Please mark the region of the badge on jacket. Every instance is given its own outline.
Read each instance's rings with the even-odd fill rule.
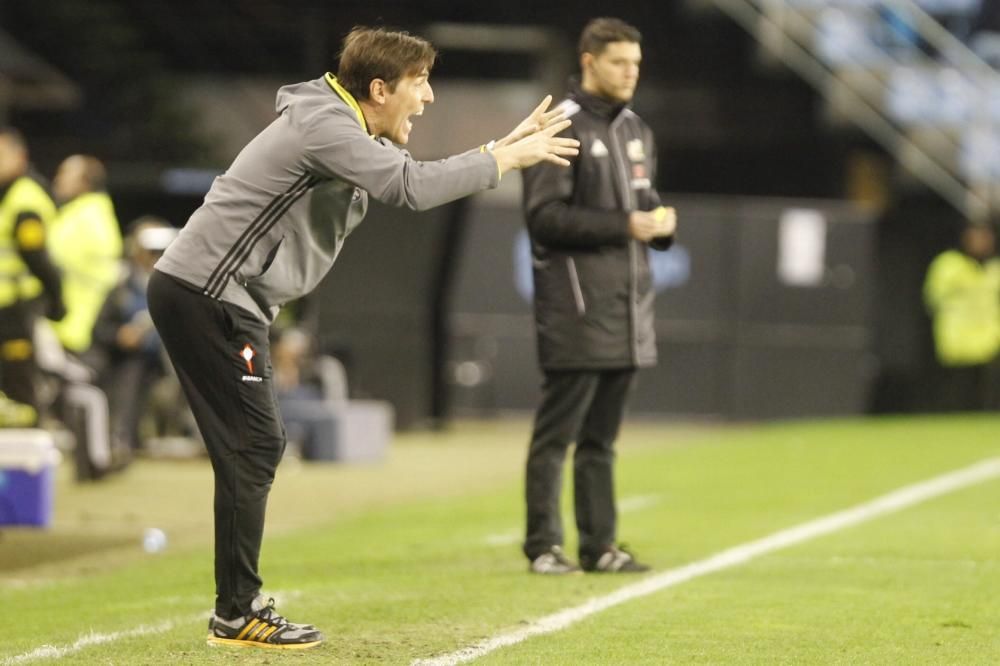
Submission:
[[[651,186],[651,182],[646,173],[645,164],[632,164],[632,174],[631,185],[633,189],[649,189]]]
[[[639,139],[634,139],[627,142],[626,147],[626,152],[629,159],[635,162],[644,161],[646,157],[645,155],[643,142]]]

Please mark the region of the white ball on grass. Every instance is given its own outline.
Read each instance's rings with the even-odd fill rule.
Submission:
[[[143,539],[143,547],[146,552],[151,553],[158,553],[163,551],[167,546],[167,536],[165,532],[158,528],[148,528],[144,530]]]

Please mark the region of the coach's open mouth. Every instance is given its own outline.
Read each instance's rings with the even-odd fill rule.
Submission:
[[[407,131],[412,130],[413,124],[412,120],[413,116],[421,116],[424,110],[422,107],[420,110],[413,114],[407,117],[406,121],[407,127]]]

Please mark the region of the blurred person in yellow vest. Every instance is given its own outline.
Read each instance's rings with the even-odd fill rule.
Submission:
[[[118,281],[121,271],[122,235],[112,202],[105,190],[106,172],[102,163],[92,156],[72,155],[60,163],[53,181],[53,192],[60,207],[51,229],[49,245],[53,260],[63,273],[63,297],[67,311],[66,316],[54,326],[58,338],[66,349],[80,355],[90,347],[94,324],[108,294]]]
[[[950,410],[979,410],[995,408],[997,403],[995,360],[1000,349],[1000,261],[995,254],[995,231],[988,225],[970,224],[963,231],[959,248],[946,251],[937,256],[930,264],[924,286],[924,297],[933,321],[933,333],[937,358],[941,367],[941,407]]]
[[[33,338],[35,320],[41,313],[58,322],[65,316],[59,273],[50,260],[47,250],[48,228],[55,214],[55,206],[42,185],[29,172],[28,148],[23,136],[14,128],[0,127],[0,387],[9,399],[34,408],[32,423],[37,419],[38,399],[37,391],[38,373]]]

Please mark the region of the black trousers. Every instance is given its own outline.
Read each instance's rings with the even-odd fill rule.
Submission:
[[[268,494],[286,443],[273,386],[267,326],[243,308],[207,297],[167,275],[154,271],[148,286],[149,309],[201,431],[214,471],[216,614],[227,619],[250,614],[251,603],[261,588],[258,564]]]
[[[937,399],[934,409],[945,412],[982,411],[994,411],[1000,408],[1000,369],[995,361],[990,363],[977,365],[949,367],[938,365],[935,379]]]
[[[537,411],[526,467],[527,532],[523,550],[528,559],[533,559],[553,546],[564,544],[559,502],[562,483],[562,471],[568,446],[575,441],[574,464],[574,507],[579,539],[579,554],[596,557],[616,541],[616,513],[613,478],[614,446],[624,414],[625,406],[635,375],[634,369],[604,371],[568,371],[546,372],[541,403]]]
[[[140,433],[140,423],[149,404],[151,390],[158,379],[164,374],[158,357],[152,358],[145,354],[131,354],[114,360],[103,375],[100,385],[108,396],[112,425],[112,433],[117,446],[121,446],[130,452],[134,452],[141,448]]]
[[[6,307],[0,308],[0,388],[9,398],[18,402],[30,405],[37,410],[40,406],[37,394],[37,383],[39,374],[33,342],[33,328],[40,307],[37,302],[18,302]]]

